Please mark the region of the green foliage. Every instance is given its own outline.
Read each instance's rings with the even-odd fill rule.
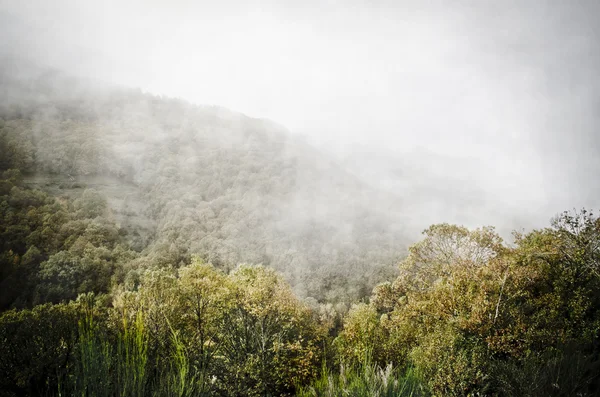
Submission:
[[[364,297],[376,284],[392,274],[395,262],[405,252],[403,224],[385,211],[394,201],[358,181],[271,122],[255,119],[216,108],[194,106],[185,102],[128,91],[92,93],[86,89],[67,99],[47,86],[44,80],[54,78],[47,75],[37,82],[22,88],[30,99],[0,108],[0,171],[11,168],[21,170],[25,184],[41,188],[55,196],[69,195],[69,218],[109,218],[132,232],[128,239],[137,252],[144,251],[143,267],[189,264],[191,255],[199,255],[224,270],[230,270],[240,263],[262,263],[279,270],[301,296],[311,296],[321,302],[346,303]],[[55,229],[39,229],[30,242],[41,249],[41,239],[56,237]],[[52,254],[61,251],[61,241],[53,241]],[[0,195],[12,187],[0,181]],[[30,97],[36,88],[46,93]],[[128,269],[118,276],[127,277]]]
[[[79,321],[79,329],[77,345],[76,346],[78,354],[74,360],[70,372],[60,386],[60,394],[88,396],[93,397],[108,397],[112,395],[113,384],[111,367],[113,366],[113,348],[110,342],[99,335],[100,331],[94,321],[93,316],[89,315]]]
[[[375,288],[370,305],[356,306],[348,315],[337,343],[342,360],[355,363],[371,345],[374,360],[381,365],[391,362],[399,366],[413,366],[422,375],[435,395],[464,395],[505,393],[535,395],[535,390],[550,390],[553,383],[562,385],[571,392],[589,393],[597,386],[589,375],[598,351],[600,308],[600,279],[594,270],[598,261],[598,243],[600,239],[600,222],[591,214],[585,211],[579,213],[565,213],[552,222],[554,227],[517,236],[515,248],[505,247],[489,227],[473,231],[450,225],[431,226],[425,233],[425,240],[411,247],[409,257],[400,264],[400,276],[392,283],[386,283]],[[536,378],[529,383],[523,378],[515,377],[514,390],[506,385],[511,381],[506,376],[519,368]],[[572,343],[580,346],[577,354],[562,354],[561,346]],[[587,369],[580,375],[560,369],[569,365]]]
[[[85,190],[79,198],[73,201],[54,198],[43,192],[19,186],[19,171],[9,170],[3,173],[2,183],[10,187],[0,198],[0,310],[12,307],[22,308],[47,302],[59,302],[75,299],[79,293],[108,293],[114,278],[120,273],[116,270],[138,255],[128,248],[126,239],[112,220],[99,216],[106,215],[106,201],[96,192]]]
[[[552,227],[517,236],[514,248],[504,247],[490,228],[472,231],[447,225],[429,228],[424,241],[411,248],[411,254],[402,264],[399,278],[376,287],[369,303],[354,304],[344,317],[337,336],[333,307],[312,302],[310,308],[295,297],[289,285],[273,270],[263,266],[241,265],[227,274],[195,257],[189,266],[141,269],[135,283],[115,285],[110,296],[87,294],[68,304],[40,305],[31,310],[8,310],[0,316],[1,362],[2,377],[0,387],[18,395],[54,394],[91,396],[294,395],[422,395],[593,396],[600,391],[598,337],[600,310],[598,275],[594,271],[600,232],[596,218],[589,213],[565,214],[555,220]],[[55,291],[48,287],[62,285],[55,300],[72,299],[71,291],[106,290],[113,271],[101,272],[120,260],[136,261],[119,243],[94,245],[112,235],[110,225],[84,218],[65,218],[61,228],[80,231],[77,239],[62,238],[61,251],[51,254],[41,265],[38,293]],[[4,252],[12,266],[29,266],[48,253],[32,245],[23,254]],[[325,356],[341,369],[335,371],[323,364]],[[408,269],[425,269],[421,275],[413,275]]]
[[[383,337],[378,314],[375,308],[371,305],[360,303],[352,306],[349,311],[344,320],[344,332],[337,338],[336,343],[341,354],[347,363],[354,365],[365,362],[367,358],[372,356],[379,357],[381,345],[383,341]]]
[[[28,134],[23,134],[22,128],[31,128],[31,124],[24,125],[14,121],[9,121],[0,123],[0,171],[11,169],[17,169],[26,172],[32,170],[34,159],[35,148],[30,139],[26,139]]]
[[[501,395],[510,397],[525,396],[529,397],[540,396],[596,396],[600,393],[599,389],[600,365],[597,355],[586,353],[579,347],[575,345],[563,346],[556,351],[550,351],[543,353],[534,353],[522,360],[513,360],[493,361],[491,365],[494,382],[493,388]]]
[[[44,395],[57,385],[59,375],[75,353],[77,340],[76,336],[78,332],[77,327],[79,311],[76,304],[65,305],[40,305],[31,310],[20,311],[10,310],[0,314],[0,390],[11,391],[18,395],[24,392],[30,395]]]
[[[320,376],[311,385],[300,390],[296,396],[300,397],[332,397],[355,396],[399,397],[406,396],[414,397],[430,395],[425,386],[412,368],[401,371],[389,364],[385,368],[381,368],[367,358],[363,363],[348,368],[344,365],[340,366],[339,372],[332,372],[324,366]]]
[[[491,226],[474,230],[447,224],[432,225],[400,264],[398,277],[373,288],[370,301],[359,303],[380,280],[391,279],[389,264],[398,257],[399,228],[389,227],[388,214],[362,207],[358,197],[362,186],[330,184],[311,160],[268,123],[132,93],[119,93],[107,100],[55,105],[40,110],[23,105],[7,113],[0,127],[0,390],[11,395],[145,396],[240,395],[425,395],[590,396],[599,394],[598,363],[600,331],[600,220],[588,211],[565,212],[553,220],[550,227],[515,236],[515,246],[506,246]],[[352,208],[352,217],[317,200],[311,192],[325,190]],[[112,116],[102,121],[86,107],[92,104]],[[81,188],[97,177],[108,177],[111,184],[95,183],[95,189]],[[299,300],[284,280],[289,280],[310,306]],[[324,358],[341,369],[333,371],[323,364]],[[266,266],[234,265],[246,261]],[[29,187],[43,185],[45,192]]]
[[[39,274],[38,295],[40,300],[44,302],[58,302],[75,299],[78,294],[88,292],[100,293],[108,291],[112,272],[112,265],[109,251],[104,255],[96,249],[92,248],[82,257],[67,251],[62,251],[53,255],[46,261],[41,264]]]
[[[178,270],[166,269],[147,271],[142,277],[137,291],[123,291],[117,295],[114,304],[116,310],[130,319],[142,311],[149,336],[149,355],[157,359],[157,371],[166,374],[157,388],[169,390],[169,394],[188,395],[192,393],[217,393],[221,395],[279,395],[292,394],[297,384],[304,384],[316,375],[316,368],[319,361],[319,347],[324,331],[314,320],[312,312],[295,298],[289,286],[272,270],[259,266],[242,265],[228,276],[197,258],[191,264]]]
[[[476,338],[468,339],[452,327],[440,325],[439,329],[434,330],[418,339],[418,343],[410,352],[409,356],[411,362],[427,382],[434,395],[447,396],[464,396],[487,392],[486,385],[488,380],[487,367],[487,351]]]
[[[319,360],[319,345],[322,331],[314,322],[310,310],[298,301],[287,284],[273,270],[260,266],[242,265],[229,276],[233,290],[232,304],[226,312],[218,342],[221,347],[222,359],[217,363],[224,373],[219,379],[219,387],[229,395],[291,395],[297,384],[303,384],[316,375],[315,370]]]
[[[142,313],[139,311],[132,324],[129,324],[126,317],[123,318],[122,328],[118,334],[117,346],[118,358],[118,395],[129,396],[133,397],[137,396],[141,397],[145,395],[148,378],[148,335],[146,331]]]
[[[466,228],[447,224],[432,225],[432,226],[423,232],[426,237],[420,242],[410,247],[408,257],[400,263],[400,279],[408,288],[419,290],[431,288],[433,284],[452,274],[455,270],[466,269],[474,270],[484,265],[502,253],[505,249],[502,243],[502,239],[497,235],[492,227],[488,227],[471,231]]]
[[[93,218],[104,215],[107,210],[107,206],[106,199],[97,192],[90,189],[86,189],[81,196],[73,202],[73,207],[79,217],[84,218]]]

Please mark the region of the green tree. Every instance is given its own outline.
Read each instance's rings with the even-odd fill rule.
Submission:
[[[219,339],[222,355],[221,372],[218,376],[221,389],[228,395],[292,395],[296,385],[304,384],[316,375],[319,359],[320,342],[323,330],[316,325],[311,311],[295,298],[289,286],[273,270],[260,266],[241,265],[229,277],[234,294],[233,304],[224,317],[223,326]]]

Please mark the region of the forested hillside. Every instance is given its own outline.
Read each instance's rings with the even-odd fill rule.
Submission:
[[[372,286],[386,277],[404,252],[407,242],[403,232],[399,200],[368,187],[281,127],[269,121],[254,119],[219,108],[195,106],[180,100],[156,97],[132,90],[112,89],[77,80],[56,72],[46,71],[9,64],[3,72],[2,90],[7,93],[0,109],[0,133],[2,149],[1,170],[19,169],[23,186],[39,189],[54,197],[77,199],[87,190],[93,190],[106,201],[105,219],[112,221],[126,237],[129,247],[140,254],[133,264],[128,264],[127,272],[151,267],[189,263],[191,255],[195,254],[226,270],[238,263],[261,263],[279,270],[300,295],[330,302],[347,302],[365,295]]]
[[[402,202],[361,182],[277,124],[220,109],[74,79],[63,74],[7,63],[1,75],[0,126],[0,397],[9,396],[421,396],[600,396],[600,218],[585,209],[556,215],[546,228],[516,234],[506,243],[491,226],[474,229],[443,223],[426,228],[420,241],[409,246],[403,226]]]

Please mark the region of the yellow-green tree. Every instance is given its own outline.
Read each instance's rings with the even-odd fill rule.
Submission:
[[[229,275],[230,285],[233,289],[233,304],[225,314],[219,341],[222,358],[222,390],[229,395],[292,395],[296,386],[304,384],[316,375],[321,348],[320,343],[324,331],[318,326],[311,310],[294,296],[289,286],[274,270],[261,266],[242,265]]]

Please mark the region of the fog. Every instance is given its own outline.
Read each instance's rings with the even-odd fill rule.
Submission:
[[[488,224],[497,225],[505,236],[508,230],[543,226],[557,212],[576,207],[598,208],[600,202],[596,178],[600,169],[600,135],[596,131],[600,121],[600,28],[596,21],[600,15],[599,1],[575,1],[429,2],[415,1],[285,2],[131,1],[25,0],[0,2],[0,52],[110,84],[138,87],[147,92],[185,99],[196,104],[219,105],[254,117],[271,119],[332,157],[341,165],[370,184],[401,197],[405,213],[417,229],[434,222],[448,221],[473,226]]]

